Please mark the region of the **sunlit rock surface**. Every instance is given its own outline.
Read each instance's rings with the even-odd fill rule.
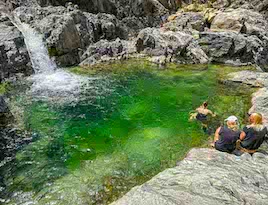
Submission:
[[[164,171],[159,174],[143,185],[133,188],[130,192],[116,202],[111,205],[139,205],[143,204],[152,205],[166,205],[189,204],[193,205],[240,204],[267,204],[268,198],[268,156],[260,153],[255,153],[252,158],[249,154],[245,154],[240,157],[217,151],[218,150],[202,148],[204,149],[192,149],[183,161],[179,162],[176,167]]]

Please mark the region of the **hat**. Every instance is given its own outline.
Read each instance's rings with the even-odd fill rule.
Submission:
[[[230,121],[234,122],[238,121],[238,118],[237,117],[232,115],[233,116],[230,116],[223,121]]]

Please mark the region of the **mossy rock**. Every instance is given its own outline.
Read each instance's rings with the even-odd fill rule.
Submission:
[[[52,46],[53,47],[48,47],[48,52],[50,57],[51,55],[51,57],[54,56],[61,56],[63,53],[57,50],[57,48]]]
[[[1,83],[0,86],[0,95],[4,95],[7,91],[9,86],[9,83],[5,82],[3,83]]]

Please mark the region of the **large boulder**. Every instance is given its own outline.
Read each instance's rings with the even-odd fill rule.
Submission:
[[[200,32],[199,45],[211,59],[211,61],[215,62],[224,63],[231,63],[239,65],[244,64],[255,64],[256,56],[260,49],[264,46],[262,41],[256,36],[247,36],[233,32]]]
[[[159,204],[172,205],[182,204],[201,205],[216,205],[231,204],[235,205],[246,204],[267,204],[268,191],[267,190],[268,184],[267,180],[268,174],[268,156],[260,153],[255,153],[252,158],[249,154],[245,154],[239,157],[225,153],[212,149],[192,149],[187,155],[185,159],[178,163],[176,167],[165,170],[144,184],[133,189],[123,197],[110,205],[138,205],[142,204],[153,205]]]
[[[171,61],[179,63],[193,63],[197,64],[199,63],[203,64],[208,63],[208,57],[197,43],[192,36],[181,32],[166,31],[162,29],[150,28],[146,28],[140,32],[136,40],[136,45],[137,51],[145,54],[151,56],[164,56]]]
[[[82,62],[81,61],[80,66],[88,66],[108,61],[115,60],[122,60],[128,58],[129,55],[134,54],[136,50],[133,42],[117,39],[114,41],[100,40],[100,41],[88,47],[87,51],[85,52],[81,58]]]
[[[222,12],[218,12],[211,24],[211,30],[214,31],[224,30],[225,31],[234,31],[239,33],[243,33],[251,35],[254,35],[267,34],[268,22],[264,19],[263,15],[257,12],[249,10],[243,9],[230,9]]]
[[[28,75],[32,73],[33,71],[31,67],[30,58],[25,45],[23,37],[21,33],[10,21],[7,16],[0,14],[0,70],[0,82],[7,78],[16,76],[19,74]]]
[[[165,28],[169,30],[176,31],[183,31],[188,33],[192,33],[195,31],[204,31],[204,30],[207,25],[204,14],[200,12],[178,12],[170,17],[171,20],[164,25]]]

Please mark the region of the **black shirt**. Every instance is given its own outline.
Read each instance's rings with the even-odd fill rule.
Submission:
[[[220,131],[219,132],[219,141],[218,139],[215,143],[215,148],[220,151],[228,152],[232,152],[234,150],[236,146],[236,142],[239,138],[241,132],[239,130],[235,131],[230,129],[227,127],[221,127]]]
[[[244,139],[243,141],[242,139],[241,146],[244,148],[251,150],[255,150],[259,148],[263,142],[265,138],[268,134],[267,128],[265,127],[259,130],[257,130],[252,127],[247,126],[243,128],[243,132],[244,131],[246,135]]]

